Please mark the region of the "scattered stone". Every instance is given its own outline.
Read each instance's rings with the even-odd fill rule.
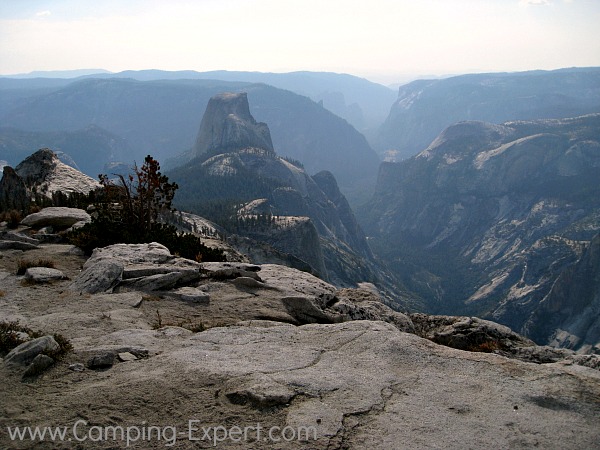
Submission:
[[[241,277],[251,278],[257,281],[263,282],[259,275],[255,272],[239,268],[223,268],[208,272],[209,277],[215,279],[219,280],[224,280],[233,279]]]
[[[47,244],[55,244],[64,242],[64,235],[54,233],[52,227],[45,227],[40,230],[35,234],[36,238],[40,243]]]
[[[129,264],[124,267],[123,279],[129,279],[145,277],[156,275],[166,274],[178,271],[193,270],[198,272],[200,268],[200,264],[194,261],[181,258],[178,258],[164,264]]]
[[[54,364],[54,359],[46,355],[42,354],[38,354],[27,368],[23,374],[23,378],[25,378],[39,375]]]
[[[37,249],[41,248],[38,245],[20,241],[6,240],[0,240],[0,250],[19,250],[24,251]]]
[[[253,288],[251,289],[267,288],[268,286],[264,283],[254,278],[243,276],[233,279],[233,284],[240,287]]]
[[[75,208],[59,207],[47,207],[38,212],[28,215],[22,220],[21,224],[34,228],[39,229],[43,227],[50,226],[61,229],[69,228],[76,223],[82,221],[88,222],[92,220],[90,216],[85,210]]]
[[[82,372],[86,369],[85,368],[84,364],[80,363],[73,363],[75,364],[71,364],[68,366],[69,370],[71,370],[75,372]]]
[[[85,253],[81,248],[74,246],[68,251],[68,255],[69,254],[77,256],[85,256]]]
[[[52,235],[56,233],[54,233],[54,228],[51,226],[46,226],[41,228],[37,231],[36,235],[39,235],[40,237],[48,235]]]
[[[45,283],[49,283],[55,281],[62,280],[67,278],[62,271],[53,268],[39,267],[32,267],[27,269],[24,275],[24,278],[29,281],[40,284]]]
[[[103,260],[84,269],[77,277],[69,287],[70,290],[77,292],[83,292],[92,294],[106,292],[112,292],[113,288],[121,281],[123,270],[123,265],[118,262]]]
[[[117,355],[120,361],[124,362],[128,362],[137,360],[138,358],[133,354],[129,352],[122,352]]]
[[[112,367],[114,363],[115,355],[113,352],[108,351],[97,354],[88,359],[87,364],[88,369],[104,369]]]
[[[141,294],[137,294],[133,299],[132,297],[131,306],[134,308],[138,308],[142,305],[144,300],[142,295]],[[131,293],[134,294],[136,293]]]
[[[169,296],[177,298],[181,300],[193,303],[197,303],[208,304],[210,300],[210,295],[203,291],[197,288],[189,287],[184,287],[168,292]]]
[[[168,290],[180,285],[190,283],[194,281],[198,281],[201,277],[199,271],[196,269],[184,269],[180,271],[154,275],[143,277],[124,280],[119,283],[119,291],[135,290],[148,291]]]
[[[3,233],[2,232],[1,240],[17,241],[24,242],[34,245],[38,245],[39,241],[26,235],[16,231],[8,231]]]
[[[48,335],[30,340],[19,345],[9,352],[4,359],[4,362],[9,365],[29,365],[37,355],[47,351],[57,351],[60,347],[59,345],[52,336]]]
[[[520,347],[510,348],[503,352],[499,353],[509,357],[518,359],[524,361],[540,364],[559,363],[569,365],[579,365],[592,368],[600,371],[600,355],[592,354],[577,354],[573,350],[562,348],[556,348],[548,346],[531,346],[529,347]]]

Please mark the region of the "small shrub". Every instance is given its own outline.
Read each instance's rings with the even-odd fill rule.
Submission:
[[[58,349],[54,351],[48,351],[42,352],[46,355],[54,359],[54,360],[58,360],[62,359],[65,355],[73,350],[73,346],[67,338],[60,334],[56,333],[53,335],[54,339],[59,345]]]
[[[155,242],[165,245],[173,254],[197,261],[226,261],[223,251],[205,246],[198,237],[192,234],[180,234],[175,226],[162,223],[160,219],[173,211],[171,204],[178,187],[176,183],[169,183],[168,178],[160,173],[160,164],[148,154],[140,168],[134,167],[134,174],[127,177],[119,176],[119,183],[115,184],[105,175],[99,176],[102,189],[88,199],[93,206],[92,221],[79,229],[73,231],[67,237],[70,243],[82,249],[88,255],[96,248],[119,243],[132,244]]]
[[[162,317],[161,316],[158,309],[156,311],[156,315],[157,317],[155,321],[152,326],[153,329],[159,329],[163,327]]]
[[[30,339],[38,338],[47,334],[40,331],[35,331],[28,327],[20,325],[18,321],[4,321],[0,323],[0,356],[5,356],[13,349],[27,340],[22,338],[19,333],[26,333]],[[62,358],[69,352],[73,350],[73,347],[69,340],[60,334],[56,333],[52,335],[60,348],[55,351],[48,351],[43,353],[57,360]]]
[[[6,295],[5,291],[1,290],[0,291],[0,297],[4,297]]]
[[[4,356],[10,352],[14,348],[25,341],[17,334],[21,332],[29,334],[31,331],[29,328],[22,326],[16,320],[11,322],[0,322],[0,355]]]
[[[12,209],[14,210],[5,211],[0,214],[0,222],[6,221],[8,229],[14,229],[18,227],[23,218],[22,212]]]
[[[36,261],[32,260],[19,260],[16,275],[24,275],[28,268],[37,267],[55,268],[55,264],[54,261],[45,259],[40,259]]]

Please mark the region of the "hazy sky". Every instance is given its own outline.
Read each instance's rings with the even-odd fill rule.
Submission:
[[[0,74],[11,74],[42,70],[101,68],[112,71],[152,68],[170,70],[241,70],[283,72],[299,70],[346,72],[389,84],[409,75],[436,75],[488,71],[512,71],[580,66],[600,66],[600,0],[236,0],[0,0]]]

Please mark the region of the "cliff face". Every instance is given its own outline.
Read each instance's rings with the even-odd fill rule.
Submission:
[[[194,149],[195,156],[224,153],[251,147],[274,151],[269,129],[265,123],[258,123],[251,114],[246,93],[223,93],[212,97],[209,101],[200,126]]]
[[[288,253],[311,267],[310,271],[337,285],[351,286],[364,281],[373,282],[384,279],[381,275],[385,270],[376,265],[369,245],[347,201],[340,191],[332,173],[323,172],[311,178],[299,163],[293,163],[277,156],[273,149],[267,125],[256,122],[250,113],[247,96],[243,94],[219,94],[211,99],[202,120],[196,144],[197,157],[191,163],[168,175],[179,184],[182,197],[190,199],[181,206],[189,209],[198,204],[197,189],[205,191],[213,186],[215,194],[225,200],[239,200],[238,215],[240,226],[237,233],[270,246],[277,251],[271,253],[278,262],[282,260],[281,253]],[[266,261],[265,253],[261,251],[261,261]],[[208,196],[206,201],[214,201],[215,197]]]
[[[448,128],[424,152],[402,163],[383,165],[374,199],[365,212],[369,232],[380,238],[379,251],[407,279],[407,283],[429,300],[429,309],[442,313],[460,313],[486,316],[525,333],[536,328],[527,322],[561,273],[579,259],[585,246],[600,229],[600,120],[599,114],[570,119],[507,123],[495,125],[478,122],[463,122]]]
[[[557,278],[549,292],[540,303],[526,325],[525,329],[530,336],[540,342],[548,342],[552,345],[592,353],[600,353],[600,235],[597,235],[586,248],[581,257],[576,263],[563,271]]]
[[[2,178],[0,180],[0,211],[16,210],[23,211],[27,209],[29,204],[29,196],[23,179],[16,173],[12,167],[4,165]]]
[[[537,71],[518,73],[502,73],[465,75],[437,80],[419,80],[400,87],[397,99],[379,133],[377,149],[382,152],[393,149],[397,161],[413,156],[424,148],[447,127],[459,121],[476,120],[494,123],[502,123],[507,121],[570,117],[598,112],[600,108],[599,68],[569,69],[547,72]]]
[[[45,148],[39,150],[25,159],[13,169],[9,166],[4,166],[4,175],[0,183],[0,209],[11,209],[24,210],[28,209],[30,201],[33,197],[39,195],[51,198],[53,193],[59,191],[65,194],[74,192],[86,194],[92,190],[100,186],[99,183],[78,170],[63,163],[52,150]]]
[[[52,150],[46,148],[39,150],[24,160],[15,168],[15,172],[22,178],[30,193],[34,192],[51,198],[53,192],[60,191],[64,193],[69,193],[73,192],[86,193],[100,186],[97,181],[75,169],[61,162],[57,156]]]

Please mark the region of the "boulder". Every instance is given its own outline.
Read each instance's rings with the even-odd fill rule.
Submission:
[[[40,247],[37,245],[26,242],[11,240],[0,240],[0,250],[19,250],[24,251],[37,249]]]
[[[86,365],[90,369],[104,369],[112,367],[114,363],[115,357],[115,353],[108,351],[96,354],[89,358]]]
[[[181,288],[171,291],[168,295],[179,299],[185,301],[193,303],[197,303],[208,304],[210,300],[210,295],[203,291],[197,288],[189,287],[181,287]]]
[[[436,343],[462,350],[490,352],[498,350],[508,351],[521,347],[528,347],[535,346],[534,342],[514,332],[508,327],[489,321],[473,317],[449,316],[441,316],[421,314],[410,314],[409,316],[415,327],[415,333]]]
[[[195,261],[171,255],[167,247],[156,242],[140,244],[117,244],[95,249],[91,256],[84,265],[84,271],[80,274],[72,285],[71,289],[90,293],[109,292],[118,287],[117,291],[125,292],[134,290],[147,291],[153,291],[168,290],[197,281],[201,278],[200,270],[201,264]]]
[[[3,171],[3,175],[0,179],[0,210],[10,211],[9,210],[25,211],[29,206],[30,200],[24,180],[20,177],[12,167],[8,166],[4,166]]]
[[[261,266],[252,264],[242,263],[220,262],[210,262],[202,264],[202,272],[208,277],[219,280],[235,279],[239,277],[244,277],[251,278],[257,281],[261,282],[263,281],[257,272],[261,271]]]
[[[26,270],[24,277],[27,280],[34,283],[48,283],[54,281],[62,280],[67,278],[62,271],[53,268],[39,267],[31,267]]]
[[[96,264],[100,261],[105,260],[116,262],[120,262],[124,267],[127,266],[141,264],[160,264],[165,263],[174,259],[167,247],[155,242],[150,243],[136,244],[116,244],[101,248],[96,248],[84,266],[84,269]]]
[[[35,357],[43,352],[50,351],[57,351],[60,347],[59,345],[52,336],[48,335],[30,340],[19,345],[9,352],[4,359],[5,364],[10,365],[28,365],[33,361]]]
[[[38,354],[27,368],[23,374],[23,378],[31,377],[36,376],[40,374],[50,367],[55,363],[54,359],[46,355],[42,354]]]
[[[362,301],[355,303],[346,299],[342,299],[331,306],[330,310],[343,316],[345,320],[377,320],[389,323],[393,325],[401,331],[415,333],[415,328],[413,322],[407,315],[393,310],[379,301]]]
[[[116,285],[122,280],[123,265],[117,261],[101,260],[95,264],[87,266],[77,277],[69,287],[70,291],[83,292],[92,294],[106,292],[111,292]]]
[[[0,239],[4,240],[25,242],[34,245],[40,244],[38,240],[16,231],[7,231],[2,233],[1,234]]]
[[[390,323],[401,331],[414,333],[416,328],[408,316],[393,310],[379,301],[379,297],[372,292],[361,289],[341,289],[336,294],[322,293],[316,296],[288,296],[281,299],[288,313],[301,324],[318,323],[336,323],[346,321],[362,320],[379,321]]]
[[[269,288],[269,286],[256,279],[252,277],[241,276],[232,280],[233,284],[239,287],[244,288],[257,289],[261,289]]]
[[[91,218],[87,212],[83,210],[75,208],[59,207],[49,207],[43,209],[39,212],[31,214],[25,217],[21,223],[22,224],[34,228],[40,228],[50,226],[61,229],[69,228],[76,223],[82,221],[90,222]]]
[[[289,314],[295,318],[300,324],[321,323],[331,323],[342,322],[345,318],[340,314],[336,314],[326,310],[326,304],[323,303],[322,298],[314,297],[291,296],[282,298],[282,302]]]
[[[183,269],[183,270],[160,274],[153,275],[120,281],[118,288],[119,292],[124,292],[130,290],[153,291],[166,290],[174,288],[179,285],[184,285],[184,284],[199,280],[201,276],[197,269]]]
[[[86,369],[85,368],[84,364],[80,363],[73,363],[68,366],[68,369],[73,371],[76,372],[82,372]]]
[[[134,361],[138,359],[135,355],[129,352],[122,352],[117,354],[118,357],[121,362],[129,362]]]

